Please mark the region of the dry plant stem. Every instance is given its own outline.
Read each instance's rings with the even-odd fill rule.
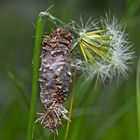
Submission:
[[[30,109],[29,116],[28,127],[26,140],[31,140],[33,139],[33,135],[34,123],[36,112],[36,105],[38,90],[38,75],[39,65],[40,49],[42,47],[40,47],[42,35],[43,24],[42,17],[40,14],[39,16],[36,24],[35,37],[34,51],[33,58],[33,63],[32,78],[32,93],[31,100]]]
[[[137,111],[138,125],[138,140],[140,140],[140,57],[139,57],[137,66],[137,70],[136,81],[136,89],[137,97],[136,95],[137,101]]]
[[[74,96],[76,83],[76,67],[75,65],[74,72],[74,81],[73,79],[74,83],[73,86],[72,97],[70,107],[69,115],[69,119],[71,119],[73,106],[74,100]],[[69,120],[67,123],[67,124],[65,136],[65,140],[67,140],[69,130],[70,122]]]

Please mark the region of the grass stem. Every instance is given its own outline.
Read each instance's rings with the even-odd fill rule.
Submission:
[[[137,70],[136,81],[136,94],[137,96],[136,95],[137,101],[137,111],[138,125],[138,140],[140,140],[140,56],[139,58],[137,66]]]
[[[29,117],[28,126],[27,135],[26,139],[28,140],[32,140],[33,138],[34,123],[36,111],[36,105],[38,90],[38,78],[39,62],[40,50],[42,34],[43,26],[42,16],[40,15],[39,15],[36,25],[35,36],[34,51],[33,58],[33,62],[32,77],[32,92],[31,101],[30,108]]]

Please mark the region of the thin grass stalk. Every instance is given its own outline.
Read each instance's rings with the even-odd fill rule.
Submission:
[[[74,72],[74,81],[73,88],[71,101],[70,106],[69,115],[69,119],[71,119],[73,106],[74,100],[74,96],[76,84],[76,67],[75,65]],[[69,129],[70,123],[70,121],[68,121],[67,124],[65,136],[65,140],[67,140],[68,136]]]
[[[137,70],[136,81],[136,91],[137,105],[137,112],[138,126],[138,140],[140,140],[140,57],[139,57],[137,66]]]
[[[87,111],[89,106],[91,107],[91,104],[94,103],[95,97],[98,92],[100,88],[100,85],[99,87],[95,89],[95,87],[93,87],[93,85],[94,81],[90,82],[90,84],[87,89],[84,93],[88,93],[90,96],[90,98],[87,94],[86,97],[83,93],[83,97],[81,101],[79,99],[79,104],[81,104],[82,102],[85,114],[90,116],[92,114],[86,114]],[[72,129],[74,133],[72,134],[70,139],[75,140],[79,138],[79,135],[76,134],[82,133],[80,131],[81,126],[83,128],[87,126],[85,124],[87,120],[86,119],[84,116],[79,116],[81,117],[78,117],[75,123],[75,125]],[[85,102],[85,96],[87,100]],[[92,111],[93,113],[93,110]]]
[[[27,107],[28,110],[29,108],[29,102],[27,98],[23,89],[17,80],[14,74],[9,70],[7,72],[10,79],[19,93],[21,97],[24,102],[26,107]]]
[[[33,58],[33,62],[32,77],[32,90],[30,108],[29,117],[28,126],[27,135],[26,139],[28,140],[32,140],[33,139],[33,135],[34,123],[36,112],[36,104],[37,100],[38,88],[38,81],[39,69],[39,65],[40,49],[42,47],[40,47],[42,35],[43,25],[42,17],[43,16],[39,15],[36,25],[35,36],[34,51]]]

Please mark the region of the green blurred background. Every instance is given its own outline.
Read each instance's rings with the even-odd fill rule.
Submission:
[[[133,44],[136,57],[132,66],[133,71],[131,71],[128,80],[123,80],[118,83],[113,81],[110,86],[105,87],[100,84],[95,85],[94,81],[87,82],[84,86],[81,86],[81,81],[85,79],[77,80],[74,105],[72,120],[68,137],[68,140],[137,140],[138,133],[137,126],[136,99],[136,70],[137,58],[140,53],[140,0],[56,0],[7,0],[0,0],[0,140],[25,140],[26,135],[29,111],[28,102],[30,101],[31,93],[31,83],[32,57],[33,51],[35,23],[39,12],[47,9],[50,5],[54,4],[54,7],[51,12],[56,16],[65,21],[72,19],[79,21],[79,15],[81,14],[85,22],[91,15],[94,18],[104,17],[105,12],[110,13],[110,15],[115,15],[126,24],[126,29]],[[53,136],[45,129],[42,129],[42,125],[36,124],[34,131],[34,140],[52,140]],[[64,122],[64,126],[59,129],[59,134],[56,140],[63,140],[66,128],[66,122]],[[38,106],[37,110],[41,112],[42,106],[38,97]],[[70,96],[67,103],[67,109],[69,106],[70,100],[71,96]],[[48,29],[49,25],[47,25]]]

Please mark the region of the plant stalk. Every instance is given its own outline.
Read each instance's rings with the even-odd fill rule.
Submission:
[[[73,88],[71,101],[70,105],[69,118],[70,119],[71,119],[73,106],[74,100],[74,96],[76,85],[76,67],[75,65],[74,72],[74,81]],[[67,124],[65,136],[65,140],[67,140],[69,130],[70,122],[69,120],[67,123]]]
[[[43,26],[42,15],[40,14],[37,21],[36,25],[35,34],[35,41],[34,46],[33,61],[32,78],[32,91],[31,98],[30,109],[29,116],[28,127],[26,140],[32,140],[33,138],[34,122],[36,113],[36,109],[38,89],[38,81],[39,69],[39,65],[40,49],[42,47],[40,47],[42,35]]]
[[[137,70],[136,81],[136,91],[137,105],[137,112],[138,126],[138,140],[140,140],[140,57],[139,57],[137,66]]]

